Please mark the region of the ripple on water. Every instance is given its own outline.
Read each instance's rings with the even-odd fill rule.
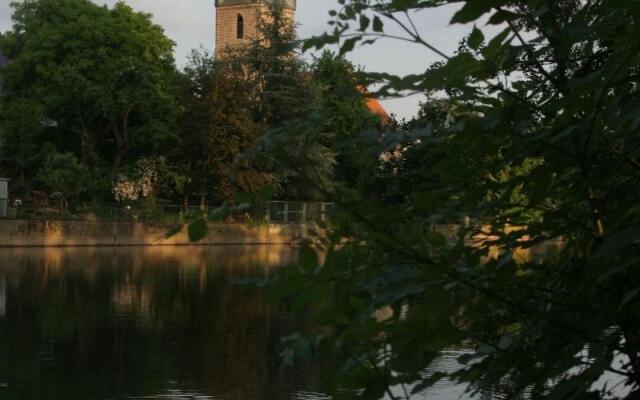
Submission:
[[[131,397],[126,397],[127,400],[215,400],[217,399],[211,396],[198,394],[188,393],[169,393],[161,395],[153,396]]]
[[[329,396],[321,393],[306,391],[301,391],[299,392],[294,394],[291,398],[291,400],[330,400],[333,398]]]
[[[220,397],[218,396],[214,397],[197,393],[182,392],[176,391],[169,391],[169,393],[150,396],[134,396],[126,397],[127,400],[248,400],[241,394],[228,394]],[[322,393],[310,391],[300,391],[290,396],[288,400],[331,400],[332,397]]]

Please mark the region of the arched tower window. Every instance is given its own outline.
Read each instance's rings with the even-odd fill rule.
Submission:
[[[237,39],[243,39],[244,37],[244,19],[242,15],[238,14],[237,19]]]

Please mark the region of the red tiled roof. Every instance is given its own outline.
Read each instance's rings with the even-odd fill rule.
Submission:
[[[384,108],[376,98],[367,97],[366,100],[367,106],[371,112],[379,116],[383,125],[387,125],[390,121],[390,117]]]
[[[389,115],[380,103],[376,98],[370,96],[368,90],[363,86],[358,86],[358,91],[364,95],[366,100],[366,104],[368,108],[371,112],[379,117],[383,125],[387,125],[390,121],[390,117]]]

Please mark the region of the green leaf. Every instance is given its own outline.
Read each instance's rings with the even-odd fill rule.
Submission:
[[[384,25],[381,19],[377,15],[374,17],[373,24],[373,30],[376,32],[383,32],[383,29]]]
[[[182,231],[184,225],[180,224],[172,228],[165,234],[165,238],[168,239],[174,236]]]
[[[362,14],[360,17],[360,26],[359,30],[363,32],[366,31],[369,26],[371,21],[366,15]]]
[[[474,29],[469,37],[468,42],[469,47],[475,50],[476,50],[481,46],[483,42],[485,37],[483,33],[475,26],[474,25]]]
[[[493,14],[488,23],[492,25],[499,25],[503,24],[507,21],[509,21],[522,17],[518,14],[516,14],[512,12],[501,9],[494,14]]]
[[[356,36],[348,39],[344,41],[340,48],[340,54],[343,55],[353,50],[358,41],[362,40],[362,36]]]
[[[236,194],[235,199],[235,204],[238,205],[247,203],[250,204],[252,203],[253,197],[251,193],[245,192],[241,192]]]
[[[312,349],[310,344],[305,338],[301,338],[293,343],[293,350],[297,358],[304,361],[309,361],[313,358],[312,354]]]
[[[423,78],[423,85],[424,89],[443,89],[463,86],[468,82],[470,78],[483,79],[487,78],[492,74],[486,61],[477,59],[470,52],[462,52],[448,60],[446,64],[439,68],[428,71]]]
[[[199,218],[189,224],[188,228],[188,232],[189,240],[193,243],[197,242],[203,239],[208,233],[208,226],[206,220],[203,218]]]
[[[484,14],[490,12],[493,8],[497,8],[506,2],[503,0],[468,0],[462,8],[453,17],[450,24],[461,23],[468,23],[477,20]]]
[[[640,287],[637,287],[625,293],[625,295],[621,304],[621,307],[625,305],[635,298],[640,292]]]
[[[208,216],[209,220],[212,221],[224,221],[230,214],[230,210],[229,206],[225,203],[224,202],[221,206],[215,209],[211,210]]]
[[[618,257],[625,252],[630,251],[628,247],[640,244],[640,227],[636,226],[619,231],[611,236],[606,238],[596,251],[595,256],[607,259]]]
[[[511,28],[505,28],[504,30],[493,38],[486,47],[482,49],[482,54],[487,60],[491,60],[496,58],[502,48],[505,41],[511,33]]]
[[[313,271],[317,268],[319,264],[318,260],[318,256],[315,250],[308,245],[303,245],[300,249],[298,256],[298,262],[302,268],[306,270]]]
[[[467,353],[462,355],[457,358],[457,361],[462,364],[466,365],[470,363],[475,360],[480,359],[486,356],[486,355],[479,352],[475,352],[477,353]]]
[[[333,320],[338,324],[343,325],[347,325],[351,324],[352,321],[346,315],[342,313],[337,313],[333,315]]]
[[[424,379],[417,385],[411,390],[411,394],[417,394],[432,386],[447,376],[447,374],[442,372],[433,372],[429,377]]]
[[[447,237],[442,234],[436,231],[429,231],[427,234],[426,238],[429,243],[435,246],[442,246],[446,245],[447,241]]]

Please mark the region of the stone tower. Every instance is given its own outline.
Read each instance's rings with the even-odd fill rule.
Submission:
[[[267,3],[280,0],[216,0],[216,45],[215,50],[216,56],[220,56],[225,49],[247,43],[256,38],[260,19],[266,14]],[[293,20],[296,7],[296,0],[284,0],[285,13]]]

